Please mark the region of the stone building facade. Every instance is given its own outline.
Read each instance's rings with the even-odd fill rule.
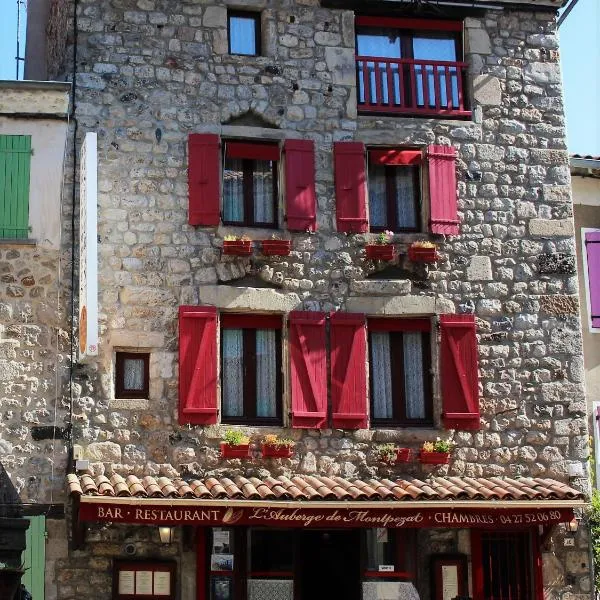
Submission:
[[[72,371],[73,455],[83,461],[70,481],[75,513],[87,498],[114,494],[121,477],[128,477],[123,496],[152,496],[147,486],[196,481],[267,481],[278,476],[294,481],[413,481],[452,485],[553,480],[585,494],[588,487],[588,440],[572,208],[554,2],[500,2],[467,8],[455,2],[414,7],[382,2],[376,8],[316,0],[231,2],[160,0],[79,0],[66,11],[74,32],[65,47],[64,75],[74,81],[74,111],[78,147],[88,131],[98,135],[98,252],[99,354]],[[128,557],[176,560],[177,598],[217,597],[210,572],[195,567],[206,532],[197,527],[195,548],[184,528],[176,528],[176,545],[161,546],[154,528],[123,522],[100,506],[93,522],[73,530],[74,550],[56,567],[57,599],[73,600],[92,584],[99,599],[112,597],[116,565]],[[423,381],[429,386],[424,414],[403,426],[375,417],[373,363],[365,325],[402,321],[427,332]],[[226,373],[222,329],[252,329],[247,319],[280,319],[278,344],[281,376],[272,420],[246,419],[221,401]],[[564,524],[530,529],[526,543],[538,561],[527,573],[521,598],[584,599],[592,596],[587,532],[583,521],[574,537]],[[390,151],[397,157],[384,168],[417,160],[420,201],[416,222],[391,234],[396,253],[391,260],[370,260],[365,247],[381,239],[364,185],[376,168],[359,165]],[[485,586],[475,540],[466,529],[418,528],[412,547],[417,557],[408,580],[421,598],[437,598],[433,557],[465,556],[464,596],[483,599]],[[269,160],[277,161],[273,227],[236,226],[223,197],[233,189],[219,169],[230,159],[256,161],[259,142]],[[452,40],[455,58],[429,68],[424,63],[399,83],[393,68],[358,59],[357,36],[373,34],[373,28],[431,40],[433,30]],[[468,361],[454,388],[476,387],[469,410],[458,416],[446,403],[452,392],[444,367],[445,319],[464,324],[477,342],[478,366]],[[439,467],[412,461],[392,466],[381,460],[380,447],[389,442],[418,454],[423,444],[439,437],[454,443],[450,462]],[[344,344],[334,334],[337,314],[361,315],[360,333],[362,369],[334,374]],[[300,375],[294,354],[303,343],[295,327],[298,312],[322,316],[322,346],[311,371]],[[234,54],[232,18],[247,16],[254,12],[255,53]],[[249,458],[224,459],[219,445],[228,428],[251,436]],[[290,458],[266,459],[260,455],[260,439],[271,432],[296,441]],[[186,340],[211,339],[191,360],[182,342],[188,313],[204,315],[205,330],[185,330]],[[425,264],[409,259],[409,246],[417,240],[437,243],[438,260]],[[292,245],[287,256],[266,256],[260,243],[274,234]],[[223,250],[231,236],[248,236],[252,250],[248,256],[230,256]],[[412,111],[397,110],[390,98],[404,85],[416,92]],[[120,369],[127,361],[148,387],[136,397]],[[326,404],[309,412],[305,387],[311,382]],[[451,204],[457,194],[455,217],[439,206],[441,196]],[[236,582],[236,597],[260,597]],[[315,161],[308,181],[302,160]],[[518,498],[558,500],[525,492]],[[419,68],[432,71],[416,85]],[[299,397],[313,420],[308,427]],[[351,378],[355,387],[347,396],[344,386]],[[379,103],[368,97],[378,85]],[[450,192],[438,180],[443,170]]]

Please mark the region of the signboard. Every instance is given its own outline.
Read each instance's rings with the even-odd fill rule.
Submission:
[[[83,143],[80,159],[80,201],[79,280],[79,362],[84,362],[91,357],[98,356],[98,282],[97,223],[97,137],[96,133],[87,132]]]
[[[181,507],[156,504],[144,501],[136,504],[98,503],[88,503],[82,501],[79,508],[79,521],[118,522],[174,526],[179,525],[230,526],[234,525],[292,527],[299,528],[352,528],[362,527],[375,528],[442,528],[519,529],[541,525],[552,525],[563,522],[569,522],[573,517],[573,508],[550,508],[512,509],[506,506],[497,509],[463,508],[457,509],[449,508],[363,508],[355,504],[347,508],[281,508],[271,505],[264,507],[223,506],[191,505],[187,504]]]

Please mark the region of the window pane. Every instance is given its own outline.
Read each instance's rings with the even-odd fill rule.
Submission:
[[[395,198],[397,217],[397,223],[392,229],[417,229],[417,221],[416,192],[414,182],[414,167],[404,167],[395,167],[394,177],[396,198]]]
[[[222,354],[223,358],[221,367],[222,379],[222,408],[224,416],[243,416],[243,330],[239,329],[222,329]]]
[[[404,332],[403,337],[404,375],[405,380],[406,414],[407,419],[424,419],[426,415],[425,412],[425,395],[423,377],[423,341],[422,334],[418,332]]]
[[[292,571],[293,559],[293,546],[290,542],[290,531],[282,530],[250,529],[248,530],[249,570],[253,572],[267,573],[272,572],[288,572]]]
[[[393,416],[392,405],[392,379],[390,355],[390,338],[389,333],[383,332],[374,332],[370,334],[371,368],[371,390],[373,409],[373,418],[378,419],[391,419]]]
[[[123,363],[124,373],[124,390],[135,390],[144,391],[144,359],[134,359],[126,358]]]
[[[255,223],[267,223],[271,224],[275,222],[273,195],[273,161],[254,160],[253,177],[254,218]]]
[[[387,216],[387,193],[385,173],[385,167],[381,166],[369,165],[369,172],[368,180],[369,190],[369,215],[371,227],[388,227]]]
[[[456,47],[455,40],[450,38],[434,38],[430,37],[424,38],[415,37],[413,40],[413,53],[414,59],[421,60],[445,61],[456,62]]]
[[[379,528],[375,529],[368,529],[365,531],[366,539],[367,561],[366,569],[370,571],[378,571],[380,565],[395,565],[394,549],[393,544],[393,533],[387,529]]]
[[[364,29],[357,33],[357,52],[359,56],[368,56],[394,58],[401,58],[400,34],[395,30],[391,29],[384,30],[378,29]]]
[[[226,222],[244,222],[243,182],[243,163],[241,159],[236,159],[226,158],[224,162],[223,185],[223,220]]]
[[[435,107],[435,80],[437,76],[440,94],[440,104],[445,107],[448,101],[447,86],[447,77],[450,77],[450,84],[452,96],[452,105],[458,107],[457,73],[454,67],[446,69],[445,67],[429,65],[416,65],[415,70],[417,89],[417,103],[422,106],[424,102],[424,79],[427,78],[427,105]],[[414,59],[424,60],[456,62],[456,44],[454,39],[448,38],[422,38],[414,37],[413,42]]]
[[[257,20],[252,16],[229,16],[229,32],[230,50],[231,54],[257,55],[256,40],[256,30]]]
[[[256,387],[257,409],[256,413],[258,417],[276,417],[277,387],[277,343],[275,330],[256,330]]]

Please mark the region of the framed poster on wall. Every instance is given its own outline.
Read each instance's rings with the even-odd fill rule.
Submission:
[[[163,561],[115,561],[113,571],[113,600],[176,600],[175,585],[176,563]]]

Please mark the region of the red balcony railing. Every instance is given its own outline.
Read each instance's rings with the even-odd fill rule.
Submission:
[[[358,91],[358,112],[398,113],[433,116],[467,117],[472,114],[466,107],[464,95],[464,84],[467,64],[463,62],[455,62],[390,58],[366,56],[356,56]]]

